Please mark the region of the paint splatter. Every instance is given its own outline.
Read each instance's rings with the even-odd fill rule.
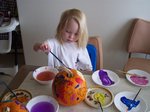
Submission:
[[[131,77],[130,75],[130,79],[136,84],[143,85],[147,85],[149,81],[148,81],[147,77],[143,76],[132,75]]]
[[[102,82],[102,84],[106,86],[114,84],[115,82],[110,79],[107,73],[108,72],[102,71],[104,70],[99,70],[99,77]]]
[[[123,103],[128,107],[128,111],[130,111],[133,107],[137,107],[139,105],[140,101],[139,100],[137,101],[129,99],[124,96],[122,97],[120,98],[122,99],[120,99],[122,103]]]

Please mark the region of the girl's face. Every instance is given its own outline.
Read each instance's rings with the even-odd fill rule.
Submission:
[[[77,22],[73,19],[71,19],[63,30],[62,34],[62,38],[64,42],[76,42],[78,40],[79,30],[79,26]]]

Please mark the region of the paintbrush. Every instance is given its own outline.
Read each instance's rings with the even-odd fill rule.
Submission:
[[[119,72],[124,74],[133,75],[139,76],[139,75],[131,73],[126,72],[121,70],[116,70]]]
[[[59,69],[62,69],[67,72],[69,77],[71,77],[73,74],[69,67],[66,66],[54,53],[50,51],[50,52],[61,64],[65,67],[59,67]]]
[[[50,51],[51,54],[61,63],[64,67],[68,68],[56,55],[52,52]]]
[[[102,112],[103,112],[103,109],[100,101],[99,100],[99,104]]]
[[[142,88],[141,87],[135,96],[133,100],[134,102],[135,100],[139,94]]]
[[[103,109],[101,103],[98,99],[97,97],[97,100],[100,106],[101,111],[103,112]]]
[[[138,75],[140,74],[130,73],[120,70],[118,70],[119,72],[132,76],[138,76],[136,77],[147,79],[147,77],[146,76]]]
[[[11,90],[7,84],[3,81],[0,81],[1,84],[2,82],[3,86],[4,84],[6,88],[13,94],[17,101],[18,100],[19,101],[16,94],[12,91],[14,90]]]
[[[134,105],[131,103],[133,102],[134,103],[141,90],[143,88],[140,88],[139,91],[138,91],[130,104],[130,106]],[[128,112],[129,106],[128,109],[125,111]],[[134,107],[135,106],[133,106],[133,107]]]

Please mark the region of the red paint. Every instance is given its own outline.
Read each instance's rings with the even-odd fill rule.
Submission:
[[[37,79],[42,81],[46,81],[51,80],[55,77],[55,74],[53,72],[47,71],[43,71],[45,72],[42,72],[37,75]]]

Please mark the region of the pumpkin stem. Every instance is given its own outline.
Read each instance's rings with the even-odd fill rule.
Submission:
[[[60,66],[59,69],[64,71],[67,72],[67,76],[69,77],[73,77],[73,74],[71,70],[70,69],[63,66]]]
[[[67,75],[69,78],[73,77],[73,76],[72,72],[68,72],[70,73],[67,72]]]

